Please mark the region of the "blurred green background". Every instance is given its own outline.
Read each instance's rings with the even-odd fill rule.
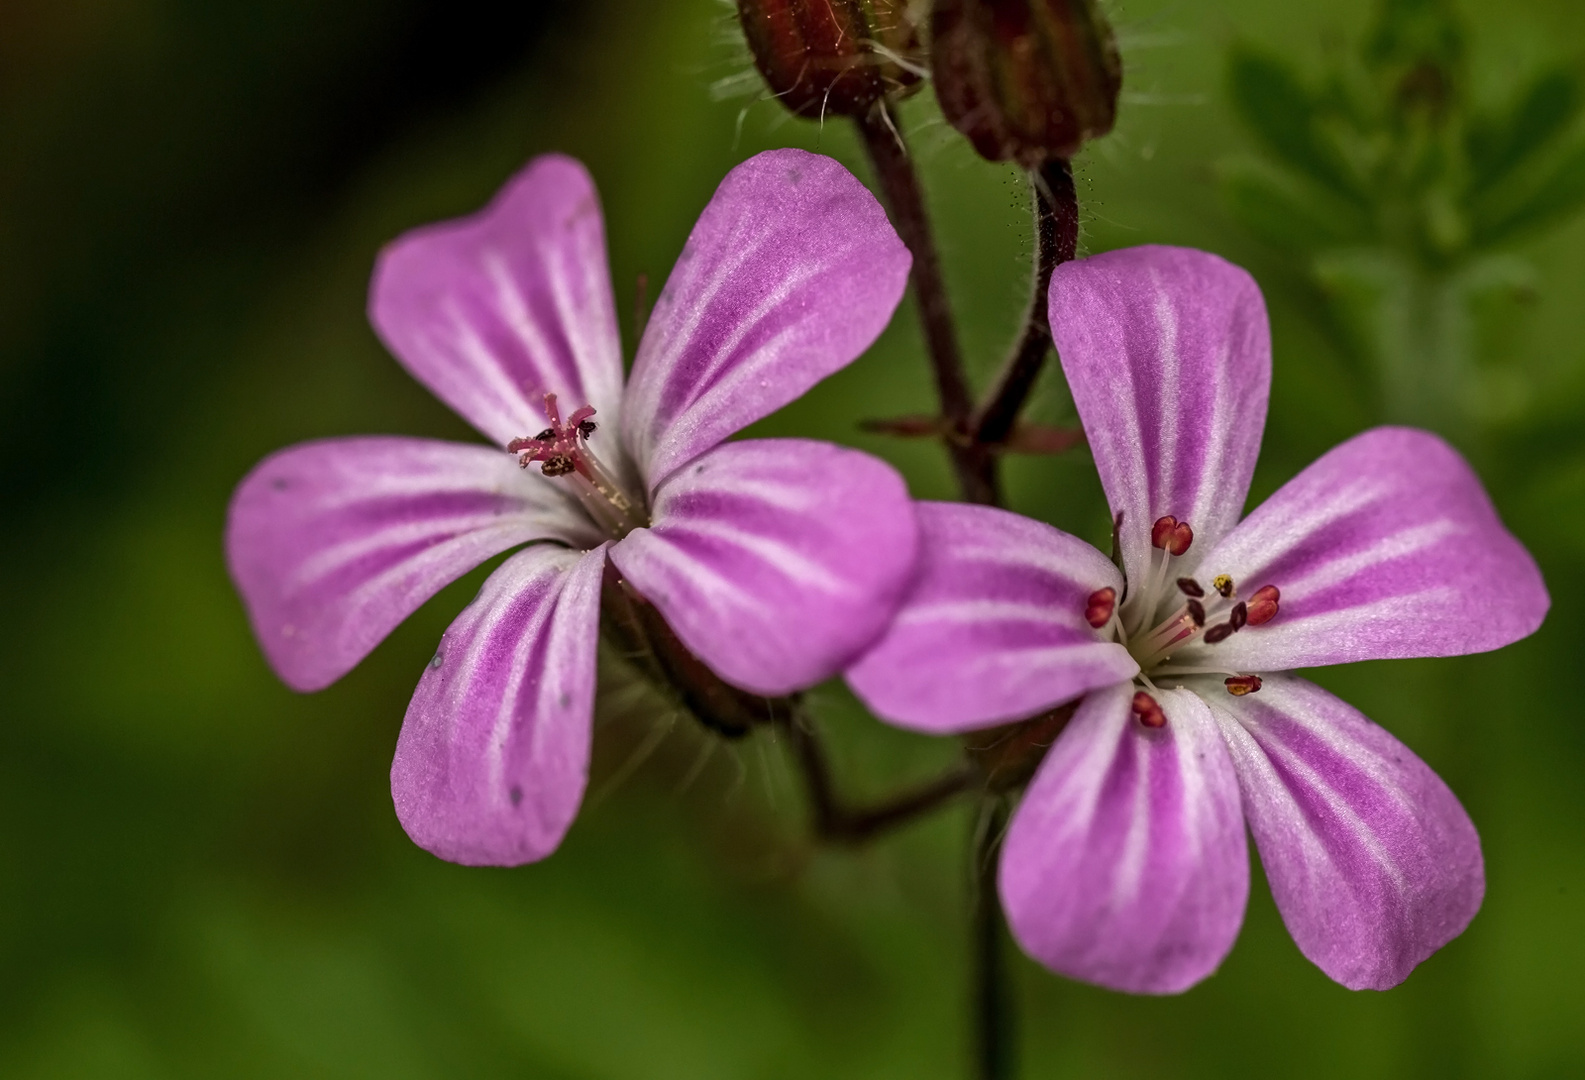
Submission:
[[[362,317],[367,276],[379,244],[413,225],[475,209],[529,155],[554,148],[582,157],[601,186],[624,333],[637,274],[659,283],[720,176],[748,154],[779,144],[821,149],[868,176],[845,127],[802,123],[728,94],[747,68],[717,0],[579,0],[498,14],[476,0],[10,0],[0,7],[0,1075],[5,1077],[961,1077],[967,1066],[966,810],[949,812],[857,852],[811,846],[784,749],[762,737],[715,750],[686,723],[614,700],[602,706],[592,795],[563,849],[543,864],[504,872],[441,863],[406,841],[388,802],[387,769],[407,699],[442,630],[482,580],[482,570],[442,593],[335,688],[304,698],[278,684],[256,650],[222,566],[220,535],[229,489],[265,452],[306,437],[379,432],[474,437],[383,353]],[[1585,718],[1567,626],[1585,598],[1585,220],[1561,214],[1492,246],[1518,272],[1471,318],[1482,408],[1435,415],[1481,469],[1506,519],[1544,566],[1555,609],[1536,637],[1492,656],[1327,670],[1317,676],[1404,739],[1451,783],[1482,831],[1490,887],[1472,928],[1388,994],[1343,991],[1298,955],[1257,876],[1242,938],[1217,976],[1175,999],[1131,998],[1063,981],[1020,959],[1014,965],[1023,1074],[1030,1077],[1325,1076],[1585,1076]],[[1114,7],[1127,69],[1119,129],[1078,162],[1088,251],[1152,241],[1205,246],[1250,267],[1267,291],[1275,334],[1275,396],[1254,497],[1262,497],[1335,442],[1398,412],[1302,245],[1267,215],[1246,179],[1269,152],[1235,116],[1227,71],[1236,42],[1287,58],[1311,82],[1360,42],[1373,16],[1368,0],[1130,0]],[[1027,275],[1026,189],[1011,170],[982,164],[939,120],[926,93],[906,106],[975,373],[986,376],[1013,335]],[[950,494],[936,448],[860,435],[857,420],[929,409],[928,383],[910,308],[862,361],[761,427],[852,442],[896,461],[921,496]],[[1470,100],[1499,109],[1549,64],[1577,62],[1585,25],[1577,0],[1466,4]],[[833,686],[817,694],[844,786],[857,796],[933,770],[953,747],[882,729]],[[1083,452],[1012,464],[1013,505],[1094,539],[1106,533],[1105,510]],[[1038,417],[1070,418],[1061,387],[1042,387]]]

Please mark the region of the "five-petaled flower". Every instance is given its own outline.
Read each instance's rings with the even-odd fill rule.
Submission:
[[[877,714],[908,728],[944,734],[1032,716],[1084,696],[1031,782],[1004,840],[998,884],[1013,933],[1028,953],[1056,971],[1121,991],[1179,992],[1211,974],[1230,949],[1243,917],[1249,878],[1245,821],[1252,832],[1280,911],[1300,950],[1332,978],[1351,988],[1390,988],[1466,926],[1483,900],[1484,869],[1476,831],[1449,788],[1402,744],[1345,703],[1286,669],[1380,658],[1446,656],[1491,650],[1534,632],[1550,603],[1534,561],[1502,525],[1475,474],[1436,436],[1399,427],[1368,430],[1321,457],[1240,522],[1267,412],[1270,339],[1262,297],[1249,275],[1208,253],[1144,246],[1060,266],[1048,298],[1055,341],[1115,519],[1122,567],[1075,537],[1004,511],[963,505],[921,505],[921,576],[889,633],[847,675]]]
[[[383,252],[371,286],[370,319],[406,369],[494,443],[494,448],[403,438],[346,438],[299,445],[264,459],[236,490],[226,535],[229,564],[267,658],[285,681],[301,691],[335,682],[435,591],[492,556],[517,546],[444,635],[407,711],[391,772],[400,821],[417,843],[444,858],[471,864],[515,864],[543,857],[557,846],[576,812],[587,779],[602,580],[607,562],[664,617],[679,640],[728,682],[755,693],[781,695],[836,674],[884,629],[912,574],[918,531],[902,478],[877,459],[829,444],[795,439],[724,441],[854,360],[885,327],[903,292],[911,260],[873,196],[835,161],[792,149],[762,153],[729,173],[698,222],[650,318],[625,387],[597,196],[582,166],[564,157],[537,158],[478,215],[413,231]]]

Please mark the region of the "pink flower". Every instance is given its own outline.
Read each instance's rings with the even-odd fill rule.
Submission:
[[[753,692],[779,696],[837,673],[884,629],[913,569],[917,528],[901,477],[877,459],[826,443],[789,439],[723,442],[854,360],[884,328],[903,292],[911,259],[871,194],[835,161],[792,149],[761,154],[730,172],[701,216],[652,314],[625,388],[597,196],[583,167],[564,157],[537,158],[477,216],[415,230],[383,251],[371,286],[370,319],[407,369],[486,436],[493,447],[403,438],[342,438],[292,447],[263,460],[236,490],[226,535],[229,564],[266,657],[287,684],[306,692],[335,682],[435,591],[495,554],[527,544],[501,564],[444,636],[408,708],[391,773],[396,812],[413,840],[441,857],[462,863],[512,865],[544,857],[559,844],[582,798],[589,757],[601,588],[606,560],[659,610],[681,641],[724,679]]]
[[[1476,476],[1450,447],[1425,431],[1373,429],[1331,450],[1240,522],[1265,418],[1270,378],[1269,332],[1262,298],[1248,274],[1209,254],[1145,246],[1062,265],[1052,279],[1049,310],[1062,362],[1118,526],[1122,571],[1097,550],[1051,527],[1001,511],[960,505],[921,506],[921,577],[892,629],[847,675],[876,713],[906,728],[945,734],[1028,717],[1084,696],[1032,780],[1005,838],[998,883],[1011,927],[1026,952],[1061,974],[1130,992],[1177,993],[1211,974],[1233,945],[1248,895],[1247,821],[1286,924],[1303,953],[1348,988],[1390,988],[1469,923],[1484,896],[1483,864],[1476,831],[1450,789],[1402,744],[1342,701],[1285,669],[1393,657],[1448,656],[1494,649],[1534,632],[1550,604],[1536,564],[1501,524]]]

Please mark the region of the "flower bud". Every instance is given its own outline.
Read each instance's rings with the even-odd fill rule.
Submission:
[[[914,85],[919,81],[918,56],[920,51],[918,29],[907,0],[738,0],[739,19],[756,65],[775,96],[793,113],[813,118],[827,115],[862,116],[887,93]]]
[[[1113,126],[1122,73],[1113,33],[1094,0],[936,0],[931,24],[934,84],[944,115],[989,161],[1014,160],[1031,170],[1050,158],[1070,158],[1085,141],[1106,134]]]

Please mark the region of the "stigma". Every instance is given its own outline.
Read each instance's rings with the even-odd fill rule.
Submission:
[[[643,512],[624,490],[611,470],[602,463],[589,446],[589,441],[598,430],[593,406],[582,405],[563,420],[554,392],[543,395],[545,411],[550,425],[535,436],[514,438],[506,447],[508,452],[519,455],[519,466],[525,469],[537,461],[543,475],[549,478],[566,478],[590,515],[599,526],[617,539],[648,523]]]

